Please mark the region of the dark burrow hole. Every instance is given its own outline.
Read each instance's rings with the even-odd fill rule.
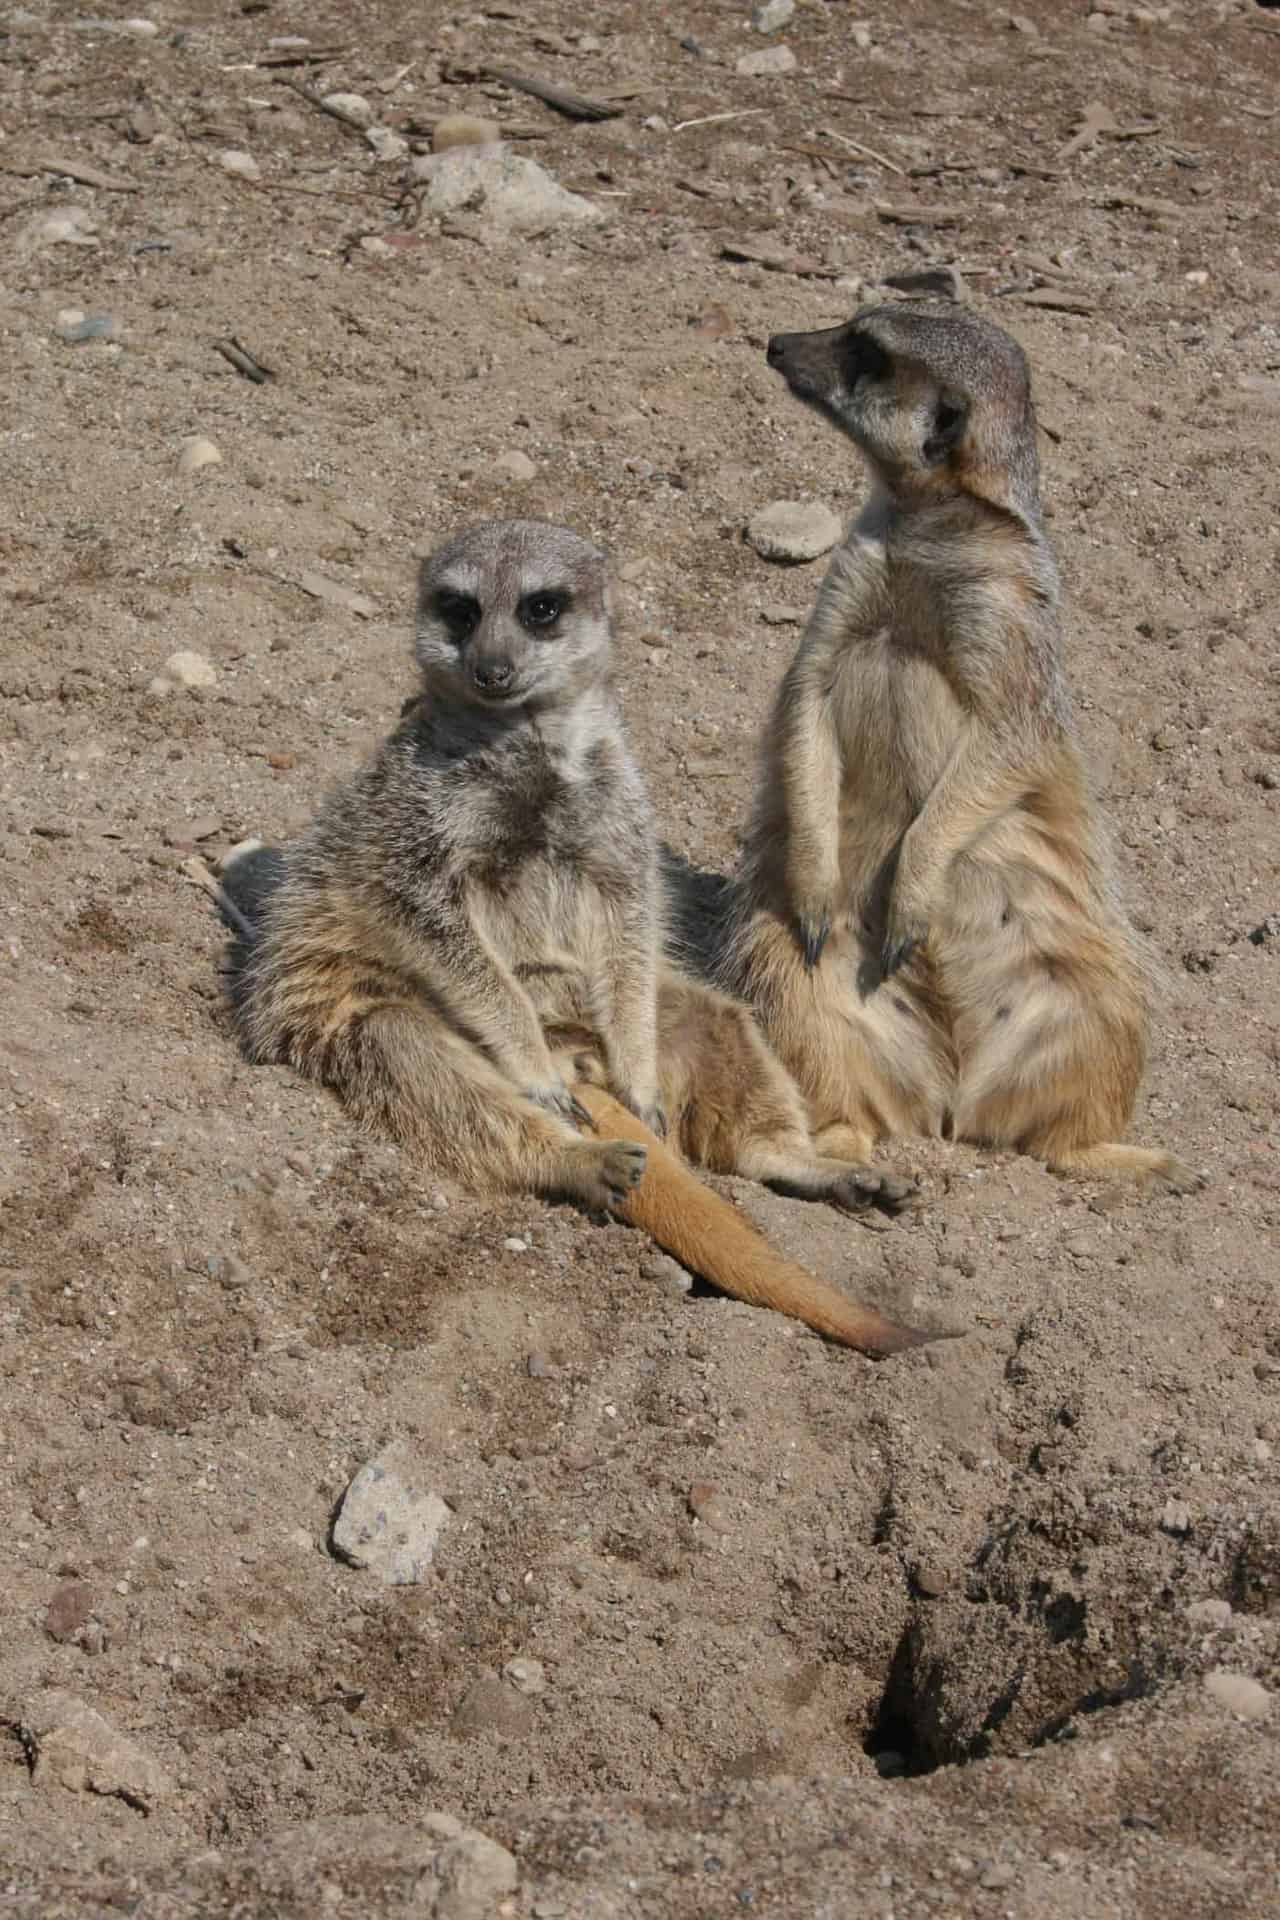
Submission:
[[[967,1765],[988,1758],[996,1751],[994,1737],[1019,1702],[1028,1673],[1016,1666],[992,1697],[980,1727],[965,1738],[948,1732],[941,1712],[946,1676],[938,1662],[924,1659],[912,1628],[908,1628],[900,1639],[873,1719],[861,1745],[883,1779],[920,1777],[945,1766]],[[1124,1680],[1115,1686],[1090,1688],[1018,1738],[1018,1749],[1025,1751],[1076,1737],[1080,1718],[1150,1696],[1159,1679],[1139,1658],[1131,1660]],[[1059,1644],[1061,1640],[1061,1622],[1051,1623],[1050,1640]]]

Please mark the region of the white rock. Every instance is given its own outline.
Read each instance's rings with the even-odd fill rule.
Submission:
[[[23,1711],[22,1728],[35,1753],[32,1782],[35,1787],[54,1785],[73,1791],[119,1797],[147,1811],[172,1795],[174,1788],[164,1770],[138,1745],[112,1727],[101,1715],[68,1692],[51,1690],[37,1696]]]
[[[736,74],[746,77],[768,77],[788,74],[794,72],[798,65],[796,57],[789,47],[779,45],[740,56],[736,64]]]
[[[511,1236],[504,1239],[503,1245],[505,1250],[517,1253],[527,1251],[529,1243],[521,1237]]]
[[[560,225],[601,221],[603,214],[591,201],[567,191],[535,162],[513,153],[505,144],[456,147],[447,152],[418,158],[413,164],[410,177],[426,186],[423,211],[437,217],[466,210],[498,236],[539,234]]]
[[[242,150],[228,149],[220,152],[218,158],[220,166],[230,175],[256,181],[260,178],[260,169],[257,162],[251,154]]]
[[[505,480],[521,482],[531,480],[537,472],[535,463],[526,454],[519,450],[511,450],[500,455],[494,462],[494,470],[499,477]]]
[[[1248,1721],[1260,1720],[1268,1713],[1272,1697],[1268,1689],[1246,1674],[1217,1667],[1205,1676],[1204,1687],[1211,1697],[1236,1717]]]
[[[795,562],[812,560],[833,548],[841,538],[842,526],[838,517],[826,504],[816,501],[778,501],[759,510],[748,523],[747,534],[749,542],[761,557],[772,560]]]
[[[518,1692],[527,1696],[537,1696],[546,1690],[545,1668],[541,1662],[533,1658],[520,1656],[509,1660],[503,1667],[503,1676]]]
[[[372,1572],[389,1585],[416,1584],[423,1579],[433,1559],[435,1546],[451,1512],[441,1496],[422,1486],[418,1465],[404,1444],[397,1442],[359,1470],[348,1487],[333,1529],[333,1546],[352,1565]]]
[[[216,445],[204,436],[195,435],[184,438],[179,457],[179,470],[185,474],[192,474],[209,465],[221,463],[222,455]]]
[[[789,23],[795,14],[795,0],[764,0],[764,4],[756,5],[752,15],[752,24],[756,31],[766,34],[776,32]]]
[[[364,135],[366,141],[378,160],[384,162],[396,162],[404,159],[410,151],[409,143],[391,129],[380,125],[367,128]]]
[[[374,109],[366,98],[355,93],[345,92],[335,92],[322,96],[322,106],[365,129],[372,127],[375,121]]]
[[[192,650],[178,650],[164,662],[163,674],[173,685],[188,688],[212,688],[216,683],[216,669],[204,655]]]

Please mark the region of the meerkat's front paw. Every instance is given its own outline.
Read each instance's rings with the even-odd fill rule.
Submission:
[[[896,887],[887,912],[881,951],[881,970],[886,980],[897,972],[926,944],[931,916],[925,903],[914,900],[910,894]]]
[[[638,1185],[645,1171],[647,1150],[642,1143],[626,1140],[612,1140],[601,1143],[591,1150],[582,1189],[582,1198],[589,1208],[609,1211],[619,1208]]]
[[[568,1086],[560,1080],[542,1085],[527,1086],[523,1090],[525,1097],[539,1106],[565,1120],[576,1127],[591,1127],[591,1116],[577,1100]]]
[[[615,1097],[658,1138],[665,1138],[668,1126],[666,1113],[659,1099],[655,1097],[647,1100],[624,1089],[618,1089]]]
[[[796,903],[793,916],[793,926],[807,972],[812,972],[817,967],[831,932],[832,914],[829,900],[813,894]]]

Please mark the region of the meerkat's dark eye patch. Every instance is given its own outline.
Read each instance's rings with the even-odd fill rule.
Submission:
[[[932,464],[940,464],[963,435],[969,414],[968,404],[960,394],[944,390],[936,404],[931,429],[925,440],[923,450],[925,460]]]
[[[434,596],[434,610],[438,618],[445,624],[453,638],[460,640],[466,638],[480,622],[481,610],[479,603],[474,596],[453,589],[441,588]]]
[[[567,609],[570,596],[562,590],[544,590],[527,594],[520,600],[517,611],[521,622],[527,629],[546,629],[555,624]]]
[[[891,369],[890,355],[872,338],[862,331],[848,331],[842,343],[840,351],[840,369],[844,384],[851,391],[862,378],[880,379],[887,376]]]

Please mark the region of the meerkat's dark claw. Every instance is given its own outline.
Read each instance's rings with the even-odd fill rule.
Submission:
[[[812,972],[817,966],[831,931],[829,919],[824,915],[819,921],[803,916],[797,921],[804,963],[807,971]]]
[[[884,978],[890,978],[909,962],[918,948],[919,942],[917,936],[909,935],[895,942],[887,943],[882,953],[881,967]]]

